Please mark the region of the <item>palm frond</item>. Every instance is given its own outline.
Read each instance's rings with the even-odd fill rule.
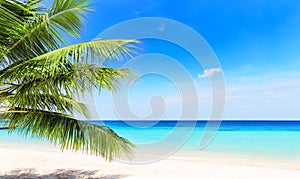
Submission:
[[[134,53],[134,44],[139,41],[133,40],[96,40],[89,42],[81,43],[72,45],[49,52],[31,59],[27,59],[13,64],[0,71],[0,79],[6,79],[10,78],[12,79],[16,79],[23,76],[25,74],[37,73],[41,73],[41,69],[45,69],[55,74],[59,66],[74,62],[77,63],[93,63],[97,62],[100,63],[110,59],[114,59],[121,60],[127,56],[131,57],[131,54]]]
[[[23,19],[27,19],[33,17],[37,11],[38,13],[44,9],[42,7],[38,7],[38,4],[42,2],[44,0],[30,0],[25,2],[16,0],[0,0],[0,5],[5,7],[16,14],[21,18]]]
[[[6,74],[0,77],[1,82],[2,80],[2,86],[0,83],[0,88],[7,93],[3,93],[4,97],[7,97],[8,94],[14,93],[17,100],[20,99],[27,98],[29,94],[33,94],[38,100],[38,96],[44,94],[60,96],[65,96],[74,97],[74,94],[82,95],[84,91],[92,92],[92,89],[95,88],[99,90],[106,88],[110,90],[117,89],[120,84],[120,80],[129,80],[135,76],[128,69],[124,68],[105,68],[90,64],[73,64],[67,69],[63,69],[60,71],[57,70],[55,74],[45,72],[37,73],[29,73],[24,72],[21,76],[17,69],[8,75]],[[16,80],[16,83],[9,83],[13,80]],[[33,99],[29,100],[35,104],[36,104]],[[24,69],[30,69],[30,65],[29,67]]]
[[[22,110],[26,111],[27,109],[40,110],[44,110],[63,113],[73,115],[73,113],[78,112],[84,115],[84,117],[89,118],[90,116],[89,111],[86,106],[86,105],[77,101],[73,98],[67,97],[69,96],[56,95],[37,93],[39,94],[25,94],[19,95],[11,94],[12,93],[8,94],[3,93],[1,94],[0,95],[0,102],[3,104],[7,104],[7,106],[0,106],[0,108],[6,108],[8,112],[8,110],[17,107],[21,110]]]
[[[72,36],[79,36],[79,32],[82,28],[82,23],[84,19],[83,16],[87,11],[91,11],[91,10],[88,6],[91,2],[88,0],[63,1],[59,0],[54,0],[53,5],[49,13],[50,20],[51,22],[51,26],[52,26],[63,31],[63,32]]]
[[[89,153],[99,155],[110,161],[117,157],[129,157],[132,152],[133,144],[126,139],[119,136],[112,130],[105,126],[99,126],[81,121],[78,121],[69,116],[51,112],[41,111],[30,111],[26,113],[11,112],[13,113],[7,113],[7,118],[13,119],[9,121],[10,132],[16,131],[21,135],[27,136],[31,135],[32,137],[39,138],[47,138],[51,142],[55,144],[60,146],[62,150],[68,149],[76,151],[80,150],[83,151],[88,151]],[[16,128],[11,128],[14,126],[19,126]]]
[[[121,60],[126,57],[130,57],[134,52],[136,40],[98,40],[71,45],[67,45],[66,33],[72,37],[78,37],[85,17],[85,13],[89,11],[89,1],[83,0],[54,0],[51,9],[45,10],[37,5],[43,0],[30,0],[26,1],[10,0],[0,0],[0,116],[9,122],[9,128],[11,132],[16,131],[22,135],[48,139],[53,143],[61,146],[61,149],[84,150],[90,153],[99,155],[109,160],[124,154],[129,154],[133,146],[129,141],[119,136],[108,127],[95,125],[76,120],[73,116],[77,111],[88,118],[88,110],[85,105],[74,99],[75,95],[82,95],[86,91],[92,93],[94,89],[100,90],[106,88],[110,90],[117,89],[122,79],[129,79],[133,77],[128,69],[116,69],[107,67],[106,61]]]
[[[6,48],[2,49],[0,53],[0,59],[3,59],[5,57],[10,61],[15,62],[21,59],[31,58],[45,53],[56,49],[61,46],[66,44],[67,40],[64,36],[66,33],[72,36],[79,36],[79,32],[82,28],[84,17],[85,12],[89,10],[87,6],[89,3],[89,1],[78,0],[64,1],[58,0],[54,0],[53,6],[48,13],[40,13],[36,12],[35,17],[31,22],[24,23],[24,21],[11,21],[3,20],[2,24],[6,27],[19,27],[16,29],[10,29],[6,30],[4,35],[11,37],[11,34],[15,34],[19,36],[5,46]],[[10,11],[6,11],[6,15],[9,17],[15,17],[17,20],[17,14]],[[3,6],[1,6],[0,12],[3,12],[7,9]],[[11,22],[16,22],[13,24],[6,24]],[[17,30],[21,28],[22,26],[21,30]]]
[[[20,37],[20,33],[22,33],[22,29],[25,23],[24,23],[19,15],[11,10],[9,5],[7,1],[1,1],[0,4],[0,12],[1,16],[0,21],[0,43],[2,48],[1,49],[0,54],[4,53],[3,51],[13,39]]]
[[[81,96],[83,92],[88,91],[91,93],[93,88],[99,89],[106,88],[110,90],[117,89],[121,79],[130,79],[132,76],[128,69],[102,68],[96,65],[86,64],[72,64],[70,69],[62,71],[53,76],[45,74],[43,77],[40,73],[27,74],[23,76],[23,79],[19,79],[20,84],[4,83],[0,88],[0,103],[3,103],[11,107],[17,106],[23,109],[29,108],[32,109],[44,109],[50,111],[57,111],[72,114],[76,111],[84,114],[84,116],[88,117],[87,110],[83,104],[77,102],[73,99],[74,95]]]

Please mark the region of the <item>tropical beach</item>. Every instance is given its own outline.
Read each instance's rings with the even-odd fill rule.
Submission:
[[[228,158],[212,156],[184,158],[176,157],[176,155],[160,161],[148,164],[140,165],[133,165],[116,162],[109,163],[98,157],[80,153],[66,152],[62,152],[56,148],[51,149],[43,147],[32,148],[28,147],[8,147],[4,148],[1,146],[0,154],[1,160],[6,162],[0,162],[1,170],[0,174],[1,178],[89,178],[103,178],[107,179],[130,178],[137,178],[141,179],[146,178],[199,178],[199,176],[206,178],[269,178],[300,178],[299,165],[299,161],[294,163],[288,163],[277,165],[271,162],[260,162],[253,158],[249,159],[240,157],[232,157]]]
[[[104,179],[191,178],[223,178],[228,179],[277,178],[300,179],[300,115],[299,111],[300,91],[300,60],[299,52],[300,44],[299,1],[252,1],[245,3],[238,1],[229,2],[214,0],[209,1],[151,0],[144,1],[134,0],[130,1],[42,0],[0,0],[0,179],[31,178],[68,179],[87,178]]]
[[[6,162],[1,164],[1,178],[31,177],[36,178],[40,177],[45,178],[57,177],[78,178],[186,178],[197,178],[200,176],[206,178],[262,178],[266,177],[279,178],[285,177],[292,178],[298,178],[300,175],[300,157],[298,152],[299,144],[296,139],[299,135],[298,129],[300,122],[292,122],[294,125],[287,125],[287,122],[248,122],[247,126],[243,121],[235,122],[224,122],[211,145],[205,149],[199,150],[197,139],[203,130],[203,124],[198,124],[197,133],[194,133],[190,138],[179,150],[164,158],[157,159],[151,162],[137,163],[133,160],[119,160],[112,162],[108,162],[96,156],[86,154],[82,152],[62,151],[58,148],[45,141],[29,140],[19,138],[15,135],[5,135],[2,130],[1,146],[1,159]],[[148,136],[146,134],[141,138],[138,131],[143,129],[135,129],[131,126],[124,126],[124,122],[109,122],[108,120],[107,124],[119,133],[137,143],[145,142],[150,143],[155,141],[154,134],[160,134],[161,139],[167,133],[173,130],[173,126],[169,124],[170,128],[166,128],[166,124],[171,122],[164,122],[159,126],[154,127]],[[151,151],[141,150],[146,155],[151,155]],[[163,150],[164,146],[161,146],[155,150]],[[167,141],[163,144],[167,145],[171,141]],[[286,132],[285,136],[279,135]],[[249,123],[255,123],[250,126]],[[163,130],[160,126],[164,126]]]

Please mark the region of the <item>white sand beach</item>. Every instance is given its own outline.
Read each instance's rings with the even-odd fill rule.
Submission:
[[[233,179],[271,178],[300,179],[299,163],[281,163],[273,164],[269,162],[255,164],[255,158],[249,162],[242,158],[237,158],[229,157],[225,158],[209,157],[197,157],[184,158],[176,154],[166,159],[160,161],[147,164],[136,165],[123,163],[115,161],[110,163],[105,161],[99,157],[89,155],[80,153],[74,153],[69,151],[63,152],[54,147],[36,147],[18,145],[16,146],[1,144],[0,149],[0,178],[89,178],[116,179],[136,179],[159,178],[220,178]]]

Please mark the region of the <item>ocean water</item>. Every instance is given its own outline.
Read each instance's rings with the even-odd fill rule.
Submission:
[[[159,145],[153,145],[158,150],[163,148],[172,144],[178,145],[181,151],[196,152],[210,152],[238,154],[252,156],[267,156],[292,159],[300,157],[300,121],[234,121],[223,121],[212,141],[203,149],[199,149],[199,144],[203,134],[207,121],[199,121],[195,122],[189,121],[181,122],[178,127],[178,121],[93,121],[89,121],[92,123],[102,125],[107,125],[120,135],[128,139],[139,146],[140,145],[147,145],[151,146],[151,144],[162,141]],[[6,130],[0,130],[0,144],[6,142],[43,143],[44,141],[29,138],[25,139],[15,134],[8,134]],[[172,137],[174,130],[177,130],[178,134],[183,134],[185,140],[179,139],[175,136]]]

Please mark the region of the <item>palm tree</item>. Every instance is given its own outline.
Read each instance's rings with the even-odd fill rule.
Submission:
[[[119,136],[112,130],[105,126],[98,126],[76,119],[74,113],[81,113],[88,118],[88,113],[85,105],[79,102],[73,97],[80,96],[86,91],[91,93],[95,89],[100,90],[104,88],[111,90],[118,88],[118,80],[132,77],[128,69],[117,69],[98,64],[107,60],[120,60],[131,55],[136,41],[132,40],[96,40],[75,44],[70,44],[65,36],[79,37],[79,33],[82,29],[85,15],[90,10],[88,0],[54,0],[51,9],[43,9],[38,4],[43,0],[29,0],[25,1],[9,0],[0,0],[0,108],[1,118],[7,121],[11,132],[17,132],[21,135],[44,138],[64,149],[83,150],[89,153],[99,155],[108,160],[130,154],[134,145],[126,139]],[[95,64],[92,62],[100,62]]]

